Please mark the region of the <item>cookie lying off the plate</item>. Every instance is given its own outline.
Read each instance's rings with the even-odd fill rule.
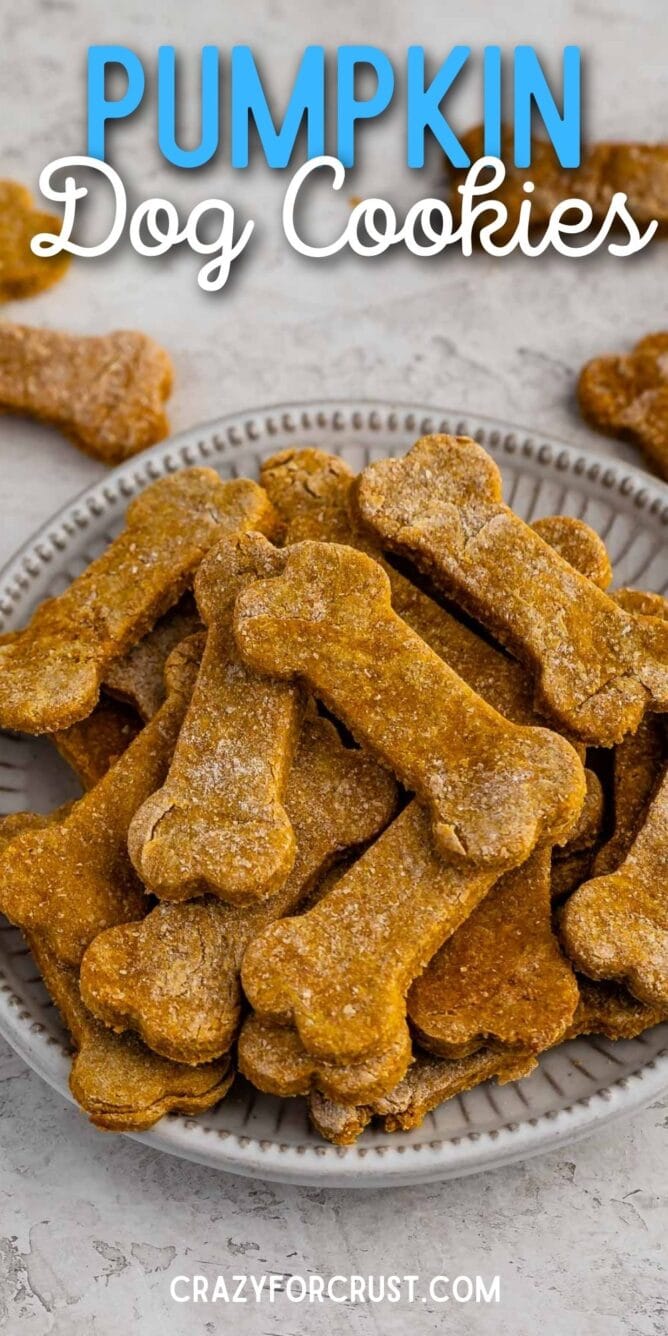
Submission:
[[[119,331],[99,337],[75,336],[63,332],[6,323],[0,324],[0,409],[33,416],[60,428],[82,451],[108,464],[117,464],[166,437],[170,427],[163,407],[172,387],[173,369],[167,353],[149,337],[137,331]],[[53,261],[41,260],[35,263],[46,275]]]

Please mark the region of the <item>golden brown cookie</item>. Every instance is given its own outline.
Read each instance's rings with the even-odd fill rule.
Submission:
[[[358,515],[384,545],[414,561],[535,672],[538,702],[567,731],[593,745],[611,746],[636,729],[646,709],[668,709],[668,626],[659,619],[637,618],[623,610],[554,551],[502,502],[501,476],[495,463],[476,442],[464,437],[432,436],[420,439],[405,458],[379,460],[364,471],[354,491]]]
[[[112,928],[97,937],[85,954],[81,970],[82,996],[92,1012],[115,1029],[135,1028],[150,1048],[178,1061],[198,1063],[218,1056],[229,1049],[238,1028],[241,1004],[240,971],[243,954],[249,942],[274,919],[294,912],[326,866],[344,850],[374,837],[391,819],[396,803],[395,782],[364,753],[343,746],[333,725],[310,710],[304,721],[284,803],[297,838],[297,859],[285,885],[268,901],[244,908],[229,906],[212,897],[176,905],[162,903],[140,922]]]
[[[191,595],[187,593],[126,655],[110,663],[105,670],[103,687],[112,697],[133,707],[144,721],[149,720],[164,701],[164,670],[167,659],[173,648],[184,639],[203,628]]]
[[[316,1089],[328,1098],[352,1105],[357,1105],[376,1100],[393,1089],[405,1074],[412,1060],[411,1040],[405,1021],[384,1050],[346,1064],[337,1064],[329,1060],[316,1058],[305,1050],[293,1028],[271,1024],[251,1014],[243,1024],[238,1043],[238,1070],[260,1090],[284,1098],[307,1094]]]
[[[41,210],[36,209],[30,192],[21,184],[7,179],[0,181],[0,301],[4,302],[35,295],[59,281],[67,270],[71,257],[65,252],[49,257],[41,257],[33,254],[30,244],[33,237],[42,231],[59,233],[62,224],[59,218]]]
[[[527,675],[518,663],[479,636],[385,561],[378,545],[355,524],[349,512],[349,499],[355,476],[342,459],[313,448],[280,452],[266,460],[261,469],[261,482],[284,523],[286,544],[294,544],[308,539],[351,546],[365,551],[379,562],[390,581],[392,605],[401,618],[465,681],[497,710],[516,723],[531,724],[540,722],[533,708],[531,684]]]
[[[206,552],[225,535],[256,527],[271,533],[276,519],[265,493],[254,482],[239,480],[224,483],[212,469],[187,469],[153,483],[130,504],[124,530],[63,594],[40,605],[26,628],[0,646],[0,727],[31,733],[61,730],[86,717],[97,703],[101,681],[108,665],[132,647],[181,596]]]
[[[242,984],[252,1006],[261,1018],[296,1027],[304,1047],[312,1054],[341,1064],[384,1049],[405,1018],[407,988],[445,939],[466,919],[495,881],[496,872],[448,865],[439,857],[432,843],[429,818],[414,800],[316,906],[299,917],[277,921],[259,934],[248,946],[242,968]]]
[[[141,805],[130,826],[128,845],[133,864],[147,887],[162,899],[183,900],[208,892],[234,904],[252,903],[273,895],[288,878],[296,853],[294,833],[283,803],[305,703],[297,686],[259,676],[239,662],[231,632],[235,598],[250,583],[274,570],[278,554],[270,543],[256,535],[243,544],[233,538],[219,543],[205,559],[194,582],[198,610],[207,628],[206,644],[198,677],[165,784]]]
[[[545,722],[534,709],[531,680],[521,665],[472,630],[385,560],[377,543],[355,523],[351,502],[351,491],[355,476],[343,459],[311,447],[286,450],[269,457],[261,466],[261,482],[284,525],[286,546],[306,540],[341,543],[365,551],[381,564],[390,581],[392,606],[417,634],[492,706],[515,723],[540,724]],[[594,530],[583,521],[554,515],[534,522],[532,527],[572,565],[599,584],[609,583],[611,568],[606,548]]]
[[[350,494],[355,475],[340,457],[309,447],[301,449],[288,449],[268,458],[261,467],[261,481],[283,523],[285,543],[289,545],[309,539],[353,546],[367,552],[382,566],[390,581],[392,607],[432,649],[493,707],[515,723],[544,724],[533,708],[531,680],[522,666],[460,621],[385,560],[373,540],[356,526],[350,511]],[[554,515],[535,522],[533,526],[570,563],[601,585],[610,581],[611,569],[606,547],[595,531],[582,521]],[[600,784],[593,772],[586,770],[587,795],[578,825],[568,842],[567,849],[593,844],[601,827],[603,797]]]
[[[130,820],[146,795],[154,790],[164,777],[190,696],[202,647],[200,637],[193,637],[174,650],[167,667],[168,699],[153,720],[142,730],[109,772],[58,821],[41,830],[27,830],[7,844],[0,859],[0,911],[33,937],[38,936],[63,965],[78,967],[86,946],[107,926],[141,917],[147,908],[144,890],[135,875],[127,853],[127,833]]]
[[[640,448],[649,462],[663,478],[668,478],[668,330],[645,336],[628,355],[599,357],[588,362],[582,370],[578,384],[578,398],[583,415],[592,426],[605,433],[627,439]]]
[[[418,1042],[428,1051],[446,1057],[461,1057],[487,1044],[504,1051],[539,1052],[559,1041],[570,1025],[579,997],[575,976],[552,931],[550,892],[551,855],[547,848],[536,851],[523,866],[503,876],[462,926],[448,939],[413,984],[408,995],[408,1015]]]
[[[109,1131],[140,1131],[151,1127],[164,1115],[170,1112],[194,1115],[212,1107],[225,1096],[235,1076],[229,1058],[197,1068],[175,1063],[150,1052],[133,1034],[117,1035],[94,1019],[81,1001],[76,970],[63,964],[37,936],[29,935],[28,941],[46,986],[72,1038],[75,1051],[70,1077],[70,1087],[74,1097],[96,1126]]]
[[[644,819],[623,861],[616,871],[589,881],[580,887],[567,903],[560,920],[560,928],[566,951],[576,967],[591,978],[615,980],[624,983],[639,1000],[668,1012],[668,771],[664,775],[648,808]]]
[[[308,1100],[310,1119],[316,1130],[326,1139],[340,1145],[353,1144],[375,1115],[383,1117],[384,1131],[393,1132],[419,1127],[428,1112],[444,1101],[468,1090],[488,1079],[496,1079],[499,1084],[522,1079],[536,1068],[536,1056],[529,1054],[513,1054],[482,1048],[471,1054],[457,1059],[440,1058],[418,1053],[406,1076],[393,1091],[371,1104],[352,1106],[325,1096],[316,1090],[311,1091]],[[612,1040],[633,1038],[665,1018],[658,1011],[639,1002],[618,985],[594,982],[579,975],[578,984],[580,996],[575,1014],[564,1039],[596,1032]]]
[[[117,464],[163,439],[170,429],[163,405],[171,390],[174,371],[168,354],[148,336],[134,331],[119,331],[99,337],[81,336],[4,322],[0,326],[0,406],[2,410],[28,415],[57,427],[81,450],[106,464]],[[49,260],[35,260],[35,264],[48,273]]]
[[[139,732],[141,725],[135,713],[119,703],[103,698],[87,718],[53,734],[52,739],[59,753],[75,773],[84,789],[92,788],[120,757]]]
[[[574,749],[562,738],[546,730],[513,725],[478,696],[392,611],[389,579],[373,559],[349,547],[305,541],[278,554],[283,572],[250,585],[237,598],[233,630],[243,661],[258,672],[304,682],[371,752],[425,803],[431,813],[435,840],[444,857],[504,870],[524,860],[538,842],[561,843],[568,838],[583,805],[585,790],[584,772]]]

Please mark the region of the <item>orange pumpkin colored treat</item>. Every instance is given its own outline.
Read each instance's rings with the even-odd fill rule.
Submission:
[[[191,596],[187,593],[126,655],[110,663],[106,669],[103,684],[105,690],[116,699],[132,706],[144,721],[150,719],[165,699],[164,676],[165,663],[173,648],[184,639],[203,628]]]
[[[356,527],[348,505],[355,475],[341,458],[309,447],[300,450],[288,449],[266,459],[261,470],[261,481],[284,525],[286,545],[309,539],[358,547],[379,562],[390,580],[392,607],[450,667],[497,710],[515,723],[544,724],[533,708],[530,678],[521,665],[466,626],[389,564],[371,538]],[[611,569],[607,550],[596,532],[582,521],[555,515],[535,522],[533,527],[582,573],[602,584],[610,581]],[[603,797],[599,781],[591,771],[586,771],[587,795],[578,825],[569,839],[567,848],[580,848],[595,841],[601,826]]]
[[[231,634],[235,598],[246,585],[275,568],[276,550],[258,535],[256,541],[225,540],[208,554],[194,582],[198,609],[209,631],[195,688],[165,784],[141,805],[130,827],[128,845],[131,858],[146,887],[163,899],[182,900],[208,892],[234,904],[252,903],[276,893],[291,871],[296,851],[294,833],[283,803],[303,710],[303,700],[298,687],[256,675],[239,661]]]
[[[343,459],[312,448],[282,451],[266,460],[261,469],[261,482],[286,527],[285,544],[294,544],[308,539],[351,546],[367,552],[381,565],[390,582],[392,606],[402,619],[465,681],[497,710],[515,723],[530,724],[539,722],[533,707],[531,686],[526,674],[519,664],[481,638],[389,564],[371,537],[360,530],[349,513],[349,499],[355,476]]]
[[[46,987],[70,1034],[76,1051],[70,1077],[70,1085],[74,1097],[96,1125],[106,1130],[139,1131],[154,1125],[166,1112],[177,1112],[193,1115],[213,1106],[225,1095],[235,1076],[229,1060],[192,1069],[166,1060],[152,1053],[133,1035],[115,1035],[92,1017],[81,1000],[77,970],[62,963],[42,938],[28,933],[27,940]],[[24,831],[44,829],[60,821],[73,805],[69,805],[45,816],[24,811],[0,818],[0,852]]]
[[[637,728],[645,709],[668,709],[668,625],[657,619],[640,619],[626,612],[572,567],[502,502],[501,476],[495,463],[474,441],[463,437],[429,436],[419,441],[404,459],[374,462],[359,478],[354,501],[361,518],[383,544],[413,560],[535,672],[538,704],[567,730],[587,743],[609,747]]]
[[[106,464],[118,464],[163,439],[170,431],[163,405],[172,388],[173,370],[169,355],[149,337],[136,331],[118,331],[99,337],[69,335],[63,332],[3,322],[0,326],[0,409],[28,415],[57,427],[81,450]],[[48,273],[48,262],[39,259],[38,264]]]
[[[591,978],[615,980],[624,983],[639,1000],[668,1012],[668,771],[665,772],[624,861],[614,872],[592,879],[579,888],[567,903],[560,920],[560,929],[567,952],[576,967]]]
[[[285,526],[285,545],[294,544],[308,539],[342,544],[361,549],[378,561],[390,580],[392,605],[402,619],[480,695],[513,722],[531,724],[546,722],[534,710],[530,679],[521,665],[469,628],[385,560],[377,543],[355,523],[350,502],[355,475],[340,457],[309,447],[282,451],[268,458],[261,467],[261,482]],[[606,547],[596,532],[583,521],[554,515],[534,522],[532,527],[583,574],[601,584],[610,582],[611,569]]]
[[[260,1090],[283,1098],[307,1094],[316,1089],[329,1098],[351,1105],[357,1105],[376,1100],[390,1091],[405,1074],[412,1060],[412,1048],[407,1026],[403,1023],[384,1050],[347,1064],[341,1064],[317,1058],[307,1053],[294,1029],[263,1021],[251,1014],[243,1024],[238,1043],[238,1070]]]
[[[76,774],[84,789],[89,789],[101,779],[124,752],[140,730],[140,722],[132,711],[117,703],[103,698],[88,717],[64,730],[54,733],[52,739],[59,753]]]
[[[505,180],[494,190],[494,198],[504,205],[508,213],[507,221],[493,235],[496,245],[508,241],[517,228],[521,203],[529,198],[523,188],[527,180],[535,186],[531,196],[531,223],[543,233],[555,206],[568,198],[584,199],[590,206],[593,214],[592,223],[600,225],[607,216],[613,193],[622,191],[628,198],[629,211],[641,229],[656,219],[661,234],[668,231],[668,146],[664,143],[653,144],[600,142],[584,150],[580,166],[574,169],[562,168],[551,142],[536,138],[532,139],[530,168],[514,167],[513,128],[502,127],[500,156],[506,167]],[[472,163],[484,155],[484,129],[477,125],[461,137],[461,142]],[[466,175],[466,171],[451,170],[452,189],[450,197],[455,219],[460,217],[461,196],[458,190]],[[490,222],[492,217],[484,215],[481,223]]]
[[[627,439],[640,448],[647,460],[663,478],[668,478],[668,330],[644,336],[629,355],[599,357],[588,362],[582,370],[578,384],[578,397],[583,416],[598,431]]]
[[[612,567],[605,543],[593,529],[581,519],[560,515],[553,515],[534,520],[530,527],[566,561],[584,576],[604,591],[609,588],[613,577]]]
[[[524,865],[501,878],[473,913],[445,943],[412,985],[408,998],[408,1014],[418,1042],[432,1053],[448,1057],[464,1056],[486,1044],[506,1051],[539,1052],[555,1043],[566,1033],[579,999],[574,973],[561,951],[552,930],[550,895],[550,850],[544,849],[535,852]]]
[[[136,878],[127,853],[127,831],[131,819],[142,800],[163,778],[186,710],[201,652],[201,638],[195,637],[174,650],[167,667],[168,699],[153,720],[145,727],[99,783],[70,808],[66,816],[42,830],[28,830],[11,841],[0,856],[0,909],[11,921],[34,937],[38,936],[65,966],[78,966],[87,945],[107,926],[141,917],[146,907],[145,892]]]
[[[25,629],[0,646],[0,727],[31,733],[49,732],[66,728],[89,715],[98,700],[100,685],[108,665],[132,647],[181,596],[206,552],[225,535],[255,527],[271,532],[276,519],[265,493],[253,482],[241,480],[224,483],[212,469],[187,469],[152,484],[133,501],[128,510],[125,529],[62,595],[42,603]]]
[[[67,270],[71,257],[65,252],[49,257],[43,257],[33,254],[30,244],[33,237],[42,231],[59,232],[61,223],[59,218],[35,207],[31,193],[22,185],[10,180],[1,180],[0,185],[0,301],[4,302],[36,295],[59,281]]]
[[[70,1088],[75,1099],[96,1126],[109,1131],[140,1131],[151,1127],[164,1115],[171,1112],[194,1115],[212,1107],[225,1096],[235,1076],[229,1058],[197,1068],[175,1063],[150,1052],[133,1034],[117,1035],[92,1017],[81,1000],[76,970],[62,963],[40,939],[30,934],[28,941],[46,986],[72,1038],[75,1050],[70,1077]]]
[[[472,1054],[454,1059],[440,1058],[418,1053],[404,1078],[393,1091],[371,1104],[354,1106],[331,1099],[314,1090],[309,1095],[309,1115],[314,1128],[326,1139],[340,1145],[353,1144],[374,1116],[381,1116],[387,1133],[419,1127],[427,1113],[443,1102],[474,1087],[488,1079],[496,1079],[499,1084],[522,1079],[536,1068],[536,1056],[529,1054],[514,1054],[482,1048]],[[660,1012],[639,1002],[618,985],[591,981],[578,975],[579,1001],[572,1021],[563,1039],[596,1032],[612,1040],[633,1038],[665,1018]]]
[[[249,944],[242,966],[242,986],[251,1005],[262,1018],[295,1027],[305,1048],[314,1055],[342,1064],[384,1049],[405,1018],[407,989],[445,939],[453,933],[488,892],[497,875],[494,871],[448,865],[440,858],[432,844],[429,819],[418,803],[413,801],[313,909],[298,917],[280,920],[264,930]]]
[[[376,835],[392,817],[396,801],[396,785],[366,754],[343,746],[333,725],[313,712],[306,714],[284,802],[298,842],[295,865],[283,887],[260,905],[243,908],[227,905],[212,897],[181,904],[160,904],[143,921],[110,929],[96,938],[85,954],[81,970],[82,996],[92,1012],[115,1029],[135,1028],[150,1048],[178,1061],[198,1063],[218,1056],[229,1049],[238,1028],[241,1005],[240,969],[246,945],[274,919],[294,912],[325,868],[339,853]]]
[[[304,682],[373,754],[426,804],[431,814],[435,841],[444,856],[502,870],[522,862],[538,842],[564,842],[574,826],[584,801],[584,771],[571,745],[550,731],[513,725],[478,696],[392,611],[389,578],[370,557],[349,547],[305,541],[278,554],[283,573],[256,582],[238,596],[235,613],[235,637],[243,660],[255,671]]]

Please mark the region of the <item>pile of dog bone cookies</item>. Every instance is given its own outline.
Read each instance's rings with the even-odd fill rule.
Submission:
[[[108,1129],[145,1129],[170,1110],[194,1114],[222,1100],[238,1070],[259,1089],[283,1097],[306,1096],[313,1126],[333,1143],[350,1144],[374,1117],[388,1131],[416,1127],[435,1105],[488,1079],[515,1081],[533,1070],[539,1053],[579,1033],[631,1038],[668,1015],[668,788],[662,714],[668,707],[668,605],[659,595],[627,589],[609,592],[613,574],[603,542],[582,521],[556,516],[527,525],[503,504],[499,469],[481,447],[467,437],[431,436],[418,441],[405,458],[380,460],[355,477],[341,459],[308,447],[267,458],[259,484],[194,467],[156,481],[131,503],[123,532],[64,593],[41,604],[26,629],[0,637],[0,727],[50,737],[81,780],[83,797],[48,815],[16,813],[0,822],[0,910],[23,931],[73,1040],[72,1092],[95,1124]]]

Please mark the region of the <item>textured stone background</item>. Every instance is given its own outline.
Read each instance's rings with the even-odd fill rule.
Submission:
[[[286,1189],[224,1177],[95,1132],[0,1043],[0,1325],[10,1333],[114,1336],[134,1325],[144,1333],[213,1332],[233,1324],[240,1333],[302,1335],[318,1321],[326,1332],[431,1332],[448,1322],[458,1334],[644,1336],[665,1330],[666,1101],[565,1151],[474,1179],[387,1194]],[[212,193],[231,199],[242,217],[256,217],[258,231],[226,292],[204,296],[194,283],[195,259],[185,254],[154,264],[122,249],[101,262],[77,264],[62,288],[4,311],[8,318],[90,332],[135,325],[164,340],[179,373],[171,411],[175,428],[269,401],[339,395],[404,398],[495,414],[606,452],[634,453],[595,437],[579,422],[573,401],[573,381],[582,361],[596,352],[624,347],[644,332],[666,324],[666,254],[659,244],[635,260],[620,262],[604,254],[587,261],[447,257],[422,263],[398,254],[373,263],[347,256],[319,265],[291,253],[279,227],[284,179],[259,167],[240,175],[221,163],[194,178],[165,169],[155,150],[155,108],[153,104],[113,137],[113,159],[140,198],[161,192],[184,206]],[[588,135],[665,138],[668,125],[665,17],[662,0],[555,0],[550,4],[445,4],[440,0],[310,3],[300,0],[246,0],[240,8],[208,0],[186,6],[177,0],[150,7],[133,0],[25,0],[0,15],[0,172],[35,185],[40,168],[57,155],[84,151],[84,51],[91,42],[114,41],[133,46],[150,64],[161,40],[194,55],[203,43],[251,42],[277,95],[287,90],[299,51],[309,42],[370,41],[398,57],[410,42],[422,42],[437,58],[455,44],[534,42],[553,74],[564,42],[579,42],[584,49]],[[317,1314],[279,1300],[275,1307],[179,1308],[168,1300],[169,1279],[179,1272],[285,1271],[502,1274],[501,1308],[336,1308]],[[3,513],[1,561],[55,510],[101,471],[47,430],[9,420],[0,423]],[[403,170],[402,111],[367,132],[349,193],[387,195],[400,208],[437,189],[438,163],[433,159],[422,177]],[[453,103],[460,129],[479,118],[480,86],[476,68]],[[323,187],[313,199],[314,225],[331,228],[345,215],[345,201],[330,202]]]

